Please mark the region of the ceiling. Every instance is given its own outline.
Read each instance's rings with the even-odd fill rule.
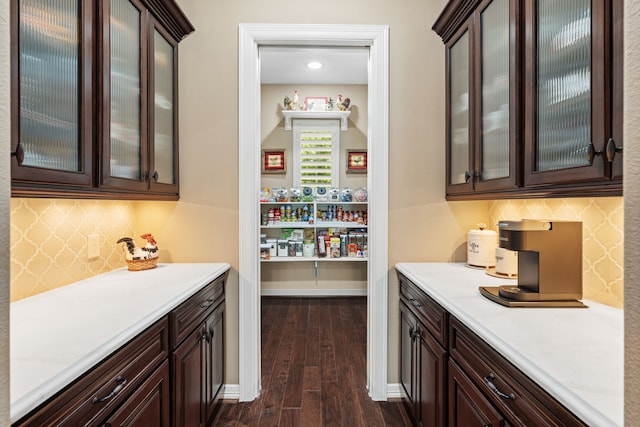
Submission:
[[[365,47],[352,47],[280,46],[260,46],[260,71],[262,84],[368,84],[368,77],[369,49]],[[318,70],[309,69],[305,65],[311,61],[320,61],[324,66]]]

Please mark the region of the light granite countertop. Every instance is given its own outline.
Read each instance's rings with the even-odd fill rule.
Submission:
[[[469,268],[463,264],[445,263],[399,263],[395,267],[436,301],[586,423],[593,426],[622,426],[624,422],[624,371],[623,310],[584,300],[588,309],[564,308],[507,308],[491,301],[481,295],[478,290],[478,286],[497,286],[503,284],[514,284],[513,280],[494,278],[480,270]]]
[[[12,423],[17,421],[165,315],[213,280],[226,272],[230,266],[225,263],[195,263],[191,264],[160,264],[155,269],[131,272],[124,268],[103,274],[15,302],[10,305],[10,415]]]

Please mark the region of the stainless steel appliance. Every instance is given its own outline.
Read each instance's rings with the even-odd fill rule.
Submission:
[[[481,294],[490,299],[505,306],[564,307],[587,307],[581,302],[582,296],[582,222],[565,221],[522,220],[520,221],[499,221],[499,247],[518,252],[518,277],[517,284],[494,287],[480,287]]]

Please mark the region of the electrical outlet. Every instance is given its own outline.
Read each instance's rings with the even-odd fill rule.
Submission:
[[[91,259],[99,257],[100,253],[100,236],[97,234],[92,234],[88,236],[88,258]]]

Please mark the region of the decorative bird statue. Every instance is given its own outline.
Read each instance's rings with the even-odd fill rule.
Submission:
[[[336,104],[339,110],[341,111],[345,111],[349,108],[350,104],[350,98],[347,97],[343,99],[341,94],[337,95],[337,100]]]
[[[293,101],[287,96],[286,95],[283,102],[284,106],[284,109],[287,110],[292,110],[293,108]]]
[[[141,260],[154,258],[158,257],[158,252],[157,243],[150,232],[139,236],[147,241],[146,245],[141,248],[136,246],[131,237],[124,237],[118,240],[117,243],[126,243],[125,258],[128,260]]]

